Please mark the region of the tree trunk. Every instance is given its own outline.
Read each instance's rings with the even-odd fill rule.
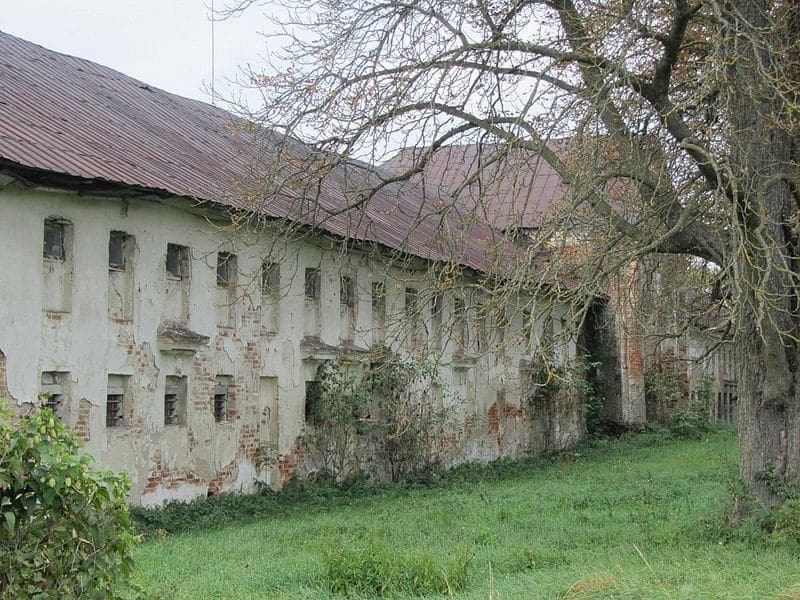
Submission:
[[[762,502],[772,504],[779,502],[786,494],[786,485],[800,485],[800,423],[798,419],[795,373],[782,373],[772,365],[755,327],[747,327],[750,331],[742,335],[736,349],[739,393],[738,420],[740,447],[740,467],[743,480]],[[789,393],[785,397],[780,389],[789,389]]]
[[[729,27],[726,36],[731,67],[729,116],[732,129],[731,166],[735,178],[734,203],[736,243],[729,251],[735,253],[734,288],[739,294],[734,303],[740,308],[735,316],[738,333],[736,343],[739,398],[740,465],[742,478],[763,502],[773,504],[785,496],[786,485],[800,485],[800,437],[797,376],[798,354],[797,233],[795,227],[796,204],[788,183],[793,167],[794,139],[782,124],[786,108],[775,88],[774,74],[783,75],[788,72],[781,63],[790,14],[782,14],[786,21],[778,22],[771,3],[764,0],[730,0]]]

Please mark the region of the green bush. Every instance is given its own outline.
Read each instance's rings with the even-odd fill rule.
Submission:
[[[783,502],[783,503],[777,511],[775,517],[775,527],[774,532],[777,537],[784,539],[800,542],[800,498],[792,498]]]
[[[10,414],[0,406],[0,598],[113,598],[118,585],[126,580],[132,568],[132,552],[136,539],[132,532],[125,498],[129,485],[126,475],[92,468],[90,456],[79,454],[79,442],[48,408],[40,410],[12,425],[9,421]]]
[[[383,596],[404,595],[419,596],[437,594],[449,594],[466,588],[473,553],[465,548],[457,552],[452,560],[445,562],[439,561],[429,553],[403,553],[392,550],[383,544],[345,545],[336,542],[322,554],[323,583],[331,592],[347,596]]]

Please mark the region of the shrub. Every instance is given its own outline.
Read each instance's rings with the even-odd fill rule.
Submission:
[[[335,481],[368,475],[397,482],[413,473],[424,473],[438,470],[449,448],[448,437],[456,429],[455,410],[444,403],[446,393],[435,364],[429,360],[405,360],[387,351],[379,351],[369,356],[367,361],[358,362],[347,356],[323,363],[318,370],[317,400],[314,404],[313,426],[304,435],[302,442],[307,455]]]
[[[79,454],[79,442],[72,433],[62,425],[51,410],[43,409],[23,418],[12,426],[9,422],[9,412],[0,406],[0,597],[21,598],[113,598],[118,585],[127,579],[132,567],[131,553],[135,543],[125,498],[129,486],[126,475],[92,468],[90,456]]]
[[[774,532],[777,537],[784,539],[800,542],[800,498],[795,497],[784,501],[775,514],[775,527]]]
[[[472,560],[472,552],[466,548],[454,553],[454,558],[446,562],[439,561],[428,552],[406,554],[393,550],[382,544],[372,542],[361,545],[332,544],[322,555],[323,583],[331,592],[347,596],[389,596],[397,594],[416,596],[450,593],[465,589]]]

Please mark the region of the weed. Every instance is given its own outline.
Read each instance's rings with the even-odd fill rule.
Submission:
[[[617,586],[617,579],[611,575],[604,573],[596,573],[579,580],[570,585],[561,597],[564,600],[580,600],[589,597],[598,591],[607,590],[611,589]]]
[[[782,503],[778,509],[775,516],[775,525],[774,532],[777,537],[800,542],[800,498],[790,498]]]
[[[321,557],[323,567],[322,584],[332,592],[347,596],[365,595],[378,596],[388,596],[399,595],[416,596],[445,593],[462,590],[466,587],[473,554],[470,549],[462,548],[449,560],[438,559],[428,552],[402,553],[383,544],[374,542],[358,545],[339,541],[326,548]]]

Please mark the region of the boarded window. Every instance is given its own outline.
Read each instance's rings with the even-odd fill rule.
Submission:
[[[125,425],[126,397],[126,389],[127,377],[120,375],[109,375],[108,380],[106,402],[106,427],[118,427]]]
[[[49,312],[70,312],[72,304],[73,272],[73,261],[72,243],[74,236],[73,228],[71,223],[59,217],[52,217],[44,220],[43,245],[43,263],[42,310]]]
[[[111,231],[109,237],[108,276],[108,315],[113,319],[130,321],[133,317],[134,291],[133,268],[133,261],[134,237],[122,231]]]
[[[509,322],[507,310],[505,306],[499,308],[496,317],[496,332],[498,345],[504,344],[505,340],[506,331],[509,325]],[[504,350],[502,347],[498,347],[498,351]]]
[[[352,342],[354,337],[356,326],[356,307],[357,303],[356,278],[348,275],[344,275],[340,277],[340,339],[344,342]]]
[[[410,321],[419,318],[419,293],[416,288],[408,287],[405,290],[405,307],[406,315]]]
[[[175,279],[186,279],[189,275],[189,247],[174,244],[167,244],[166,267],[166,273],[168,277]]]
[[[535,327],[534,328],[535,323],[530,310],[523,309],[522,314],[522,338],[524,351],[528,352],[531,348],[531,344],[533,343],[533,339]]]
[[[120,231],[111,231],[109,238],[109,256],[108,263],[109,269],[123,271],[127,268],[129,254],[132,243],[132,236]]]
[[[350,276],[341,276],[340,281],[340,301],[342,305],[352,308],[355,306],[356,298],[355,279]]]
[[[416,347],[424,343],[425,332],[420,307],[419,291],[415,288],[408,286],[405,290],[405,309],[409,340],[411,346]]]
[[[386,309],[385,294],[385,284],[381,281],[374,281],[371,286],[371,303],[372,311],[373,343],[381,343],[384,341],[385,333]]]
[[[434,347],[441,350],[442,344],[443,299],[441,294],[437,293],[433,295],[431,302],[431,323]]]
[[[453,320],[454,336],[458,352],[463,352],[467,350],[469,343],[466,308],[465,301],[461,296],[454,299],[453,312]]]
[[[321,277],[319,269],[313,268],[305,268],[305,298],[308,300],[318,301],[320,297]]]
[[[274,262],[264,261],[261,266],[261,288],[262,292],[261,313],[262,325],[267,332],[276,332],[278,328],[279,308],[280,272],[279,264]]]
[[[275,262],[266,261],[262,263],[261,270],[261,278],[262,292],[264,295],[277,296],[280,284],[280,269],[279,264]]]
[[[306,268],[304,274],[304,293],[305,297],[304,306],[304,315],[303,319],[304,327],[304,335],[317,338],[321,335],[321,319],[320,315],[321,305],[320,301],[321,295],[321,274],[319,269],[313,268]]]
[[[221,423],[229,420],[229,401],[231,382],[231,376],[217,376],[213,392],[213,404],[215,423]]]
[[[217,256],[217,267],[216,272],[217,276],[216,280],[219,287],[229,287],[234,285],[236,280],[237,260],[236,255],[226,252],[219,252]]]
[[[41,373],[40,396],[43,407],[52,410],[59,418],[62,416],[67,395],[68,373],[64,372],[50,371]]]
[[[44,236],[43,257],[51,260],[64,261],[66,257],[65,243],[66,233],[66,223],[58,219],[46,219],[44,225]]]
[[[385,321],[386,310],[385,295],[385,287],[383,282],[373,282],[371,289],[371,299],[373,318],[376,326],[380,326],[382,327]]]
[[[167,376],[164,397],[164,425],[185,425],[186,413],[186,403],[187,391],[186,378],[177,376]]]
[[[304,413],[306,423],[312,425],[318,424],[320,420],[322,389],[322,385],[321,381],[315,380],[310,380],[305,382],[305,390]]]

